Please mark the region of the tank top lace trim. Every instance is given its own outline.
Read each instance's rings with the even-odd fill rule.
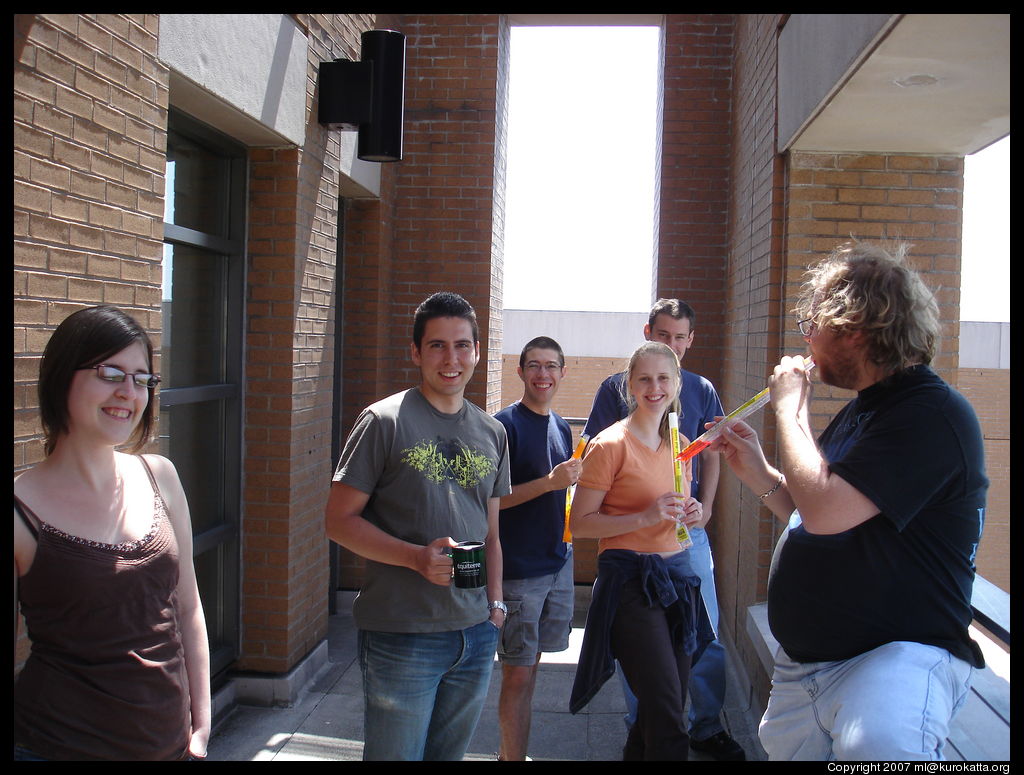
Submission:
[[[15,505],[38,524],[37,550],[30,569],[18,581],[18,591],[32,650],[15,684],[15,741],[45,759],[74,760],[175,760],[187,753],[190,726],[189,697],[177,607],[178,545],[163,498],[147,462],[139,456],[153,489],[153,523],[145,537],[112,545],[75,536],[48,524],[16,498]]]
[[[56,537],[79,545],[102,550],[106,550],[118,554],[132,554],[137,552],[152,541],[157,531],[160,519],[166,515],[166,509],[160,495],[156,494],[154,502],[154,520],[147,534],[137,540],[115,544],[110,544],[80,537],[68,533],[40,519],[39,523],[42,530]]]

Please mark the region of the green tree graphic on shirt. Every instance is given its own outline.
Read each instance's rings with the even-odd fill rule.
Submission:
[[[402,461],[422,474],[427,480],[438,484],[450,479],[465,489],[475,487],[496,470],[495,463],[485,455],[467,447],[460,440],[454,439],[446,442],[438,440],[432,441],[424,440],[404,450],[402,454]]]

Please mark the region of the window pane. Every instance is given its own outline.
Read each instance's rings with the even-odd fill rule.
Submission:
[[[226,553],[234,551],[234,542],[227,545],[220,545],[196,556],[194,560],[198,586],[203,603],[206,620],[210,650],[211,671],[215,674],[230,665],[235,656],[234,641],[237,636],[237,628],[234,605],[232,601],[233,589],[226,589],[223,569]]]
[[[217,236],[228,236],[228,194],[230,161],[172,132],[169,138],[166,171],[166,183],[165,220],[174,224]]]
[[[171,289],[164,288],[164,333],[161,368],[165,386],[175,388],[225,383],[225,337],[227,329],[226,311],[228,258],[223,256],[182,245],[165,245],[165,261],[172,262]]]
[[[162,397],[160,451],[175,463],[188,499],[195,539],[193,551],[199,587],[208,621],[214,681],[234,662],[239,652],[239,542],[237,534],[240,506],[241,446],[240,419],[241,347],[243,326],[245,149],[225,136],[171,109],[169,113],[164,222],[169,225],[165,232],[163,271],[163,325],[161,351]]]
[[[161,411],[160,453],[174,462],[187,497],[195,535],[224,523],[225,515],[224,490],[225,422],[223,400],[172,406]]]

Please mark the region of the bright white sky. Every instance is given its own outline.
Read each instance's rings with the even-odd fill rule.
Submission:
[[[577,310],[647,312],[652,301],[656,88],[658,68],[658,29],[646,27],[513,27],[506,203],[504,306],[510,309]],[[1009,137],[966,159],[964,209],[961,320],[1009,321]]]
[[[1009,212],[1010,206],[1010,136],[966,158],[964,189],[961,301],[961,320],[1010,322]]]
[[[513,27],[506,198],[504,306],[508,308],[561,310],[646,311],[651,305],[654,217],[655,121],[658,28]]]

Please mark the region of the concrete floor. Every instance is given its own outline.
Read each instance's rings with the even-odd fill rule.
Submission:
[[[354,593],[339,593],[337,614],[330,616],[327,665],[300,692],[290,707],[257,707],[238,704],[215,729],[209,748],[209,761],[301,760],[362,760],[363,706],[361,679],[356,652],[356,635],[350,612]],[[535,691],[529,753],[532,760],[601,761],[620,760],[625,737],[624,702],[618,679],[609,680],[581,714],[569,714],[568,700],[575,673],[589,593],[588,587],[578,587],[577,619],[567,652],[543,655]],[[739,684],[730,668],[724,715],[725,726],[746,751],[748,760],[766,759],[756,737],[757,719],[750,715],[746,698],[749,692]],[[466,760],[495,760],[499,744],[497,707],[500,684],[500,668],[496,662],[487,700]],[[691,751],[691,761],[708,758]]]

